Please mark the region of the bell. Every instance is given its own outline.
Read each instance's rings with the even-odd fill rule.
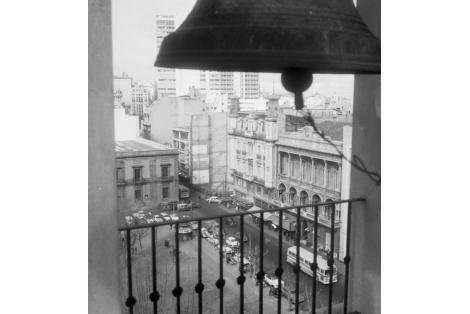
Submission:
[[[372,34],[359,15],[351,0],[198,0],[191,12],[178,29],[163,40],[155,65],[161,67],[225,71],[260,72],[282,72],[287,68],[296,68],[307,69],[312,73],[349,74],[380,74],[380,41]]]
[[[163,40],[155,65],[161,67],[222,71],[265,72],[283,73],[283,85],[297,96],[310,85],[312,79],[298,80],[314,73],[347,74],[380,74],[380,41],[372,34],[359,15],[351,0],[198,0],[193,9],[178,29]]]

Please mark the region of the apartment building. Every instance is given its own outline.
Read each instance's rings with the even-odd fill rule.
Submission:
[[[119,140],[115,142],[115,153],[118,205],[118,209],[121,215],[126,215],[145,206],[152,207],[156,207],[159,203],[178,200],[178,177],[177,173],[178,157],[178,151],[161,144],[140,138],[129,140]]]
[[[157,94],[158,98],[171,97],[176,97],[176,74],[175,69],[157,67]],[[157,53],[161,46],[162,42],[165,37],[176,29],[177,25],[176,17],[172,15],[156,15],[156,47]]]

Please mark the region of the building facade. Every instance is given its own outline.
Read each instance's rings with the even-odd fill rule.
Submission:
[[[228,149],[229,185],[238,197],[254,202],[256,206],[263,208],[267,208],[275,192],[275,144],[278,134],[278,127],[277,120],[279,111],[277,98],[270,99],[268,103],[268,110],[262,113],[246,113],[240,112],[239,99],[233,97],[230,111],[229,119],[228,142]]]
[[[176,97],[176,74],[175,69],[157,67],[157,94],[158,98],[171,97]],[[157,52],[159,51],[163,40],[167,35],[176,30],[177,24],[176,17],[172,15],[157,15],[156,20],[156,48]]]
[[[245,99],[256,99],[260,97],[260,92],[259,73],[251,72],[242,72],[238,75],[240,75],[240,92],[239,94],[240,98]]]
[[[178,97],[171,97],[159,99],[153,102],[150,107],[148,121],[144,121],[144,135],[149,139],[160,143],[172,145],[173,143],[173,129],[179,127],[189,127],[191,122],[191,116],[194,115],[206,112],[206,106],[204,96],[196,89],[191,89],[187,95]]]
[[[224,94],[230,97],[235,95],[235,80],[234,72],[205,71],[200,71],[200,85],[201,93],[206,94],[217,94],[222,95]]]
[[[126,215],[145,206],[153,208],[158,206],[159,203],[178,200],[178,177],[177,173],[178,157],[178,151],[167,147],[161,144],[140,138],[130,140],[115,141],[116,169],[118,204],[118,209],[121,215]]]
[[[305,126],[295,131],[289,132],[281,131],[276,146],[277,169],[276,174],[276,191],[273,203],[278,206],[291,206],[340,200],[342,188],[350,185],[342,182],[342,158],[335,149],[316,134],[311,126]],[[335,218],[334,229],[335,234],[334,253],[335,258],[339,256],[338,252],[343,252],[345,243],[341,237],[345,237],[344,233],[339,232],[342,225],[342,218],[345,214],[343,208],[338,205],[334,209],[323,206],[319,208],[318,229],[317,240],[319,249],[325,252],[331,252],[331,216],[333,209]],[[314,236],[314,208],[301,209],[301,239],[305,241],[308,246],[313,246]],[[339,150],[343,150],[342,140],[332,140]],[[344,129],[342,124],[338,124],[338,128]]]
[[[225,192],[227,189],[227,124],[228,113],[220,112],[211,112],[191,116],[190,133],[190,176],[192,185],[210,192]]]
[[[173,147],[178,150],[179,154],[178,163],[178,175],[184,178],[190,178],[190,155],[191,145],[190,138],[191,140],[190,132],[189,128],[182,127],[178,127],[173,129]]]

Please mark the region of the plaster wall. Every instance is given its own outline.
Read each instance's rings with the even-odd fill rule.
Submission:
[[[89,63],[88,136],[88,181],[88,313],[96,314],[120,313],[119,254],[119,248],[120,242],[118,230],[118,219],[116,207],[116,186],[114,152],[113,91],[111,30],[111,7],[110,0],[89,0],[89,29],[88,33],[89,43],[88,59]]]

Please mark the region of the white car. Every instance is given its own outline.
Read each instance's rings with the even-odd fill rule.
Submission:
[[[176,215],[170,215],[171,220],[174,221],[178,221],[179,219],[180,218]]]
[[[201,236],[204,238],[209,238],[210,236],[210,235],[206,228],[202,227],[201,230]]]
[[[170,221],[171,219],[169,215],[167,213],[163,212],[161,214],[162,218],[166,221]]]
[[[278,279],[275,275],[271,274],[265,274],[264,278],[264,282],[269,286],[274,288],[278,288]],[[284,282],[285,281],[281,280],[281,287],[284,287]]]
[[[234,247],[239,246],[239,241],[234,237],[230,236],[226,238],[225,243],[230,247]]]
[[[153,218],[149,218],[147,219],[146,220],[147,224],[151,224],[154,223],[154,219]]]
[[[205,200],[209,203],[214,203],[221,204],[222,200],[215,196],[212,196],[208,198]]]
[[[165,222],[164,221],[161,217],[160,215],[154,215],[154,222],[159,223]]]

